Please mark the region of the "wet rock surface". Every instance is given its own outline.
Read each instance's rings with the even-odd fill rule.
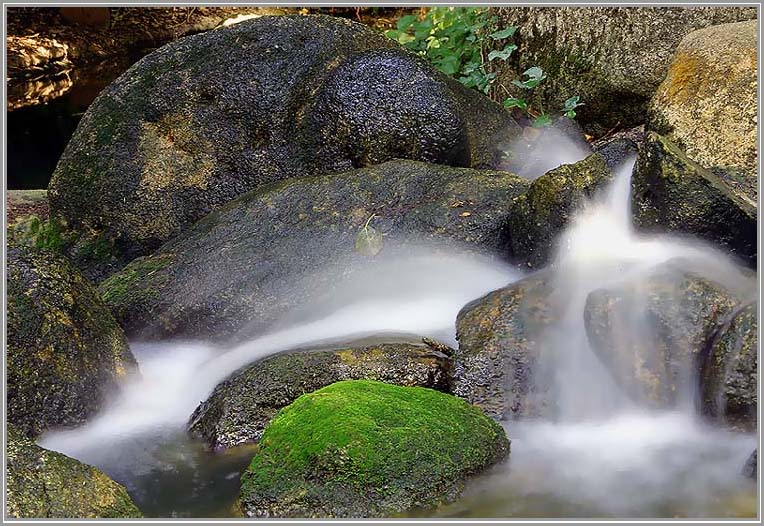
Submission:
[[[508,204],[528,187],[527,181],[510,173],[456,168],[410,161],[394,161],[337,175],[289,180],[249,193],[213,213],[150,256],[136,260],[100,285],[103,297],[129,335],[153,340],[170,336],[225,338],[245,338],[285,321],[283,315],[338,290],[338,277],[347,278],[380,258],[411,253],[410,243],[449,241],[470,250],[501,252],[507,245]],[[356,239],[367,223],[383,236],[381,252],[372,258],[355,250]]]
[[[109,257],[88,258],[80,247],[72,247],[72,256],[91,276],[102,278],[136,256],[145,255],[227,201],[257,187],[291,177],[326,174],[400,157],[459,166],[491,166],[490,144],[495,133],[511,133],[517,126],[504,109],[437,71],[384,36],[363,25],[343,19],[318,15],[265,17],[174,41],[145,57],[104,90],[86,112],[59,163],[48,188],[52,212],[64,217],[70,227],[92,241],[110,246]]]
[[[75,426],[83,423],[99,409],[107,398],[129,375],[137,373],[137,366],[128,346],[123,332],[93,286],[64,258],[51,251],[33,249],[12,244],[7,251],[8,265],[7,298],[7,418],[25,434],[34,436],[49,428]]]
[[[544,377],[538,366],[543,351],[542,334],[555,315],[550,299],[551,286],[549,273],[537,273],[474,301],[465,306],[459,314],[456,323],[459,346],[454,355],[452,382],[452,392],[479,407],[492,418],[529,417],[545,415],[549,407],[550,379]]]
[[[564,165],[550,171],[533,181],[528,191],[516,198],[510,206],[509,223],[509,247],[510,259],[516,263],[523,264],[533,268],[539,268],[549,263],[554,254],[555,244],[559,235],[577,212],[590,200],[601,193],[613,178],[604,157],[599,154],[594,154],[574,164]]]
[[[266,430],[252,463],[242,476],[241,507],[247,515],[253,517],[388,517],[416,508],[428,508],[455,499],[463,488],[466,479],[506,457],[509,452],[509,442],[502,427],[485,416],[476,408],[455,397],[429,389],[396,386],[372,381],[342,381],[301,397],[279,413]]]
[[[720,323],[737,308],[743,298],[735,291],[731,291],[697,274],[685,271],[678,260],[658,267],[647,276],[590,293],[587,299],[584,317],[588,338],[593,350],[612,373],[616,381],[636,402],[648,407],[671,408],[691,402],[681,397],[693,391],[692,386],[696,382],[705,359],[705,348]]]
[[[704,361],[700,384],[702,412],[713,419],[734,427],[749,431],[755,431],[757,420],[757,359],[758,341],[757,308],[754,302],[735,309],[712,338],[709,351]]]
[[[299,397],[341,380],[362,379],[373,380],[410,387],[417,386],[447,391],[450,356],[441,351],[422,344],[391,343],[367,347],[330,350],[310,350],[281,353],[261,360],[237,372],[216,387],[211,396],[196,409],[189,422],[189,432],[204,439],[207,444],[216,449],[228,448],[246,442],[259,440],[265,428],[278,411]]]
[[[646,233],[671,233],[699,238],[736,255],[751,267],[755,267],[757,259],[757,212],[755,202],[719,177],[687,157],[679,148],[666,138],[650,132],[639,156],[632,181],[632,201],[634,221],[638,229]]]
[[[6,455],[7,467],[6,505],[8,514],[14,518],[139,518],[143,516],[123,486],[112,480],[99,470],[62,454],[39,447],[20,430],[11,424],[8,428]]]

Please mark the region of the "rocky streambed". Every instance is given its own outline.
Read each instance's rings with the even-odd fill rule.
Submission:
[[[60,160],[48,190],[47,220],[29,215],[40,208],[20,202],[8,231],[8,422],[13,426],[8,497],[12,515],[23,517],[243,516],[262,517],[494,516],[515,517],[731,517],[755,515],[757,396],[756,196],[747,158],[713,157],[705,146],[707,127],[694,135],[672,103],[706,105],[705,67],[678,79],[677,70],[692,52],[716,66],[719,45],[756,48],[746,21],[731,24],[722,31],[691,30],[724,21],[713,17],[685,20],[689,27],[661,88],[655,92],[646,124],[588,145],[582,130],[565,118],[532,134],[508,111],[361,24],[326,16],[265,17],[178,40],[148,55],[108,86],[88,109]],[[741,62],[729,93],[745,99],[757,72]],[[537,170],[544,151],[573,145],[563,165]],[[728,133],[719,114],[714,132],[723,143]],[[59,483],[74,477],[83,482],[75,487]]]

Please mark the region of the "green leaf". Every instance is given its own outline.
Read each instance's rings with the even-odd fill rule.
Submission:
[[[405,30],[417,21],[417,15],[407,15],[400,18],[397,23],[396,27],[400,30]]]
[[[527,76],[529,78],[525,80],[513,80],[512,83],[517,86],[521,88],[528,89],[532,89],[539,85],[546,77],[546,75],[541,68],[537,67],[531,67],[523,73],[523,76]]]
[[[401,33],[396,39],[400,44],[405,45],[409,43],[413,42],[417,39],[414,36],[407,33]]]
[[[512,108],[517,107],[527,111],[528,106],[527,102],[521,99],[515,98],[507,98],[503,104],[505,108]]]
[[[517,46],[511,44],[506,46],[502,51],[495,50],[491,51],[488,56],[489,61],[493,61],[494,59],[507,60],[513,51],[517,49]]]
[[[575,111],[574,110],[570,110],[566,112],[564,114],[567,118],[574,119],[576,116],[577,115]]]
[[[514,35],[516,31],[516,27],[510,26],[503,30],[498,31],[493,33],[488,36],[491,38],[497,40],[504,39]]]
[[[580,98],[579,96],[574,96],[567,99],[564,103],[563,110],[566,111],[575,109],[575,108],[583,105],[584,104],[579,102]]]
[[[354,248],[356,252],[362,255],[372,257],[377,255],[382,250],[383,244],[383,237],[378,231],[369,225],[369,223],[374,216],[373,214],[367,221],[365,225],[360,229],[356,237]]]
[[[544,127],[550,125],[552,121],[551,116],[547,114],[542,114],[534,119],[533,124],[534,127]]]

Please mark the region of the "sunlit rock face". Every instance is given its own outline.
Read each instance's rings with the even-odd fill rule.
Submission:
[[[136,256],[145,255],[227,201],[256,187],[293,177],[325,174],[401,158],[451,165],[488,167],[494,163],[491,148],[495,134],[512,134],[517,126],[504,108],[441,73],[388,38],[363,25],[344,19],[322,16],[264,17],[175,41],[146,56],[103,91],[87,111],[59,163],[49,188],[52,212],[63,216],[82,239],[72,250],[74,258],[93,277],[102,278]],[[91,244],[104,248],[93,252]]]
[[[701,165],[718,173],[726,183],[735,187],[755,204],[757,193],[758,156],[757,123],[757,40],[758,20],[719,25],[692,32],[683,39],[676,51],[666,77],[656,91],[649,108],[649,127],[666,136],[686,151],[689,157]]]

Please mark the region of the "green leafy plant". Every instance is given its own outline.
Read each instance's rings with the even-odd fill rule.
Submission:
[[[486,49],[515,35],[515,28],[511,27],[491,33],[485,29],[496,22],[496,17],[489,17],[487,8],[449,7],[433,7],[422,17],[415,15],[407,15],[398,20],[397,29],[385,31],[385,34],[407,48],[425,58],[443,73],[454,77],[466,86],[487,93],[497,74],[487,71],[487,62],[498,60],[503,61],[508,59],[517,47],[511,43],[505,43],[502,48],[493,50],[485,57]]]
[[[411,14],[399,18],[396,29],[385,31],[386,35],[425,58],[442,72],[457,79],[465,85],[487,94],[496,80],[496,72],[489,71],[492,61],[507,61],[518,47],[508,40],[516,34],[516,28],[511,26],[494,32],[487,32],[499,22],[496,16],[490,16],[488,8],[454,7],[432,7],[422,16]],[[510,97],[503,101],[506,109],[518,108],[526,113],[536,127],[548,126],[553,119],[541,106],[534,108],[529,101],[533,92],[547,77],[542,68],[535,66],[526,70],[519,79],[514,80],[512,84],[528,93],[528,97]],[[570,118],[576,118],[576,108],[582,105],[577,95],[566,100],[561,113]]]

